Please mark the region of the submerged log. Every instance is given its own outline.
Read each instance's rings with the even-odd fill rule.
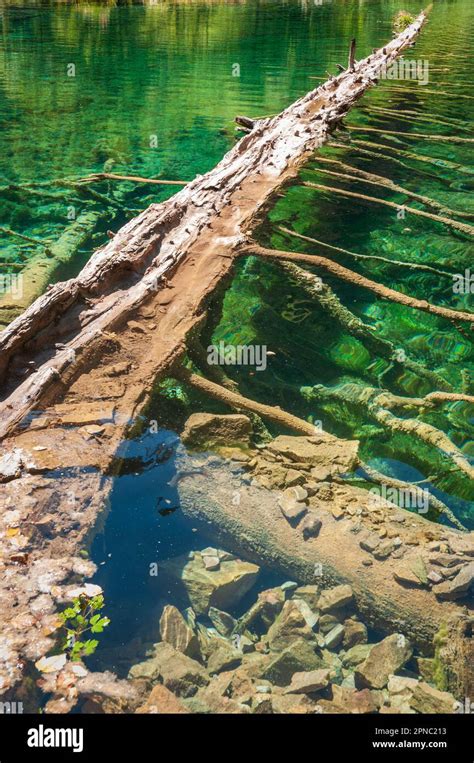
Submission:
[[[442,597],[426,577],[431,568],[440,569],[433,562],[444,558],[431,550],[441,543],[456,551],[459,559],[467,568],[472,562],[472,537],[467,539],[455,530],[429,523],[416,513],[408,513],[380,497],[375,498],[366,491],[347,485],[324,482],[314,498],[309,498],[308,511],[322,522],[317,537],[307,538],[299,525],[286,519],[279,507],[275,492],[249,485],[239,474],[223,473],[222,469],[205,468],[204,473],[190,475],[184,460],[182,474],[177,477],[182,512],[211,540],[251,560],[257,561],[294,579],[326,587],[341,584],[351,584],[361,616],[369,626],[382,633],[403,632],[424,655],[433,655],[433,640],[443,623],[461,620],[474,609],[472,599],[464,598],[457,602]],[[472,680],[472,669],[463,658],[451,666],[451,683],[458,691]],[[466,656],[470,634],[468,630],[464,638]],[[382,527],[388,532],[384,540],[380,538]],[[462,556],[465,545],[468,555]]]

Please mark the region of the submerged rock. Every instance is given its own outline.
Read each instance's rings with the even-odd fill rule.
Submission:
[[[219,569],[209,569],[205,566],[203,558],[199,552],[195,552],[192,559],[185,555],[168,560],[162,564],[162,570],[182,584],[195,611],[199,614],[207,614],[210,607],[225,610],[235,605],[253,586],[261,569],[257,565],[237,559],[224,561],[220,559]]]
[[[243,653],[234,648],[229,642],[222,640],[214,651],[213,649],[207,664],[208,673],[212,674],[230,670],[237,667],[242,661]]]
[[[164,609],[160,619],[160,634],[163,641],[168,643],[177,650],[190,657],[197,659],[201,658],[199,643],[198,639],[187,623],[183,616],[176,607],[167,604]]]
[[[210,679],[205,670],[199,663],[173,648],[169,643],[161,642],[155,646],[155,653],[149,660],[133,665],[129,672],[129,678],[142,678],[157,683],[161,681],[166,687],[179,696],[188,697],[193,695],[197,691],[198,687],[207,685]]]
[[[344,623],[345,632],[344,635],[343,645],[346,650],[358,644],[363,644],[367,642],[367,628],[364,623],[349,617]]]
[[[182,703],[171,691],[161,684],[158,684],[154,686],[145,703],[135,711],[138,714],[187,714],[190,712]]]
[[[284,693],[309,694],[316,692],[328,686],[330,671],[324,668],[312,671],[294,673],[289,686]]]
[[[382,689],[387,685],[390,675],[396,673],[412,657],[412,647],[403,634],[392,634],[373,646],[364,662],[358,666],[355,675],[356,686],[360,688],[367,687],[377,689]]]
[[[340,585],[323,591],[318,602],[319,609],[324,613],[328,613],[342,608],[353,602],[353,592],[351,586],[347,585]]]
[[[410,700],[410,706],[419,713],[432,713],[436,714],[447,713],[449,714],[454,713],[458,705],[453,695],[447,692],[441,691],[432,687],[428,684],[424,682],[420,682],[415,688],[412,696]]]
[[[250,419],[246,416],[241,414],[233,414],[223,415],[207,413],[194,413],[187,420],[181,438],[186,445],[193,448],[210,448],[221,445],[226,446],[234,444],[243,444],[248,445],[252,428]]]
[[[261,675],[278,686],[288,686],[294,673],[311,671],[321,667],[322,663],[321,659],[316,653],[310,642],[303,639],[298,639],[272,659],[264,669]]]
[[[210,619],[217,631],[224,636],[228,636],[233,632],[238,622],[229,614],[215,607],[210,607],[208,613]]]
[[[268,631],[266,639],[271,650],[274,651],[285,649],[293,643],[297,639],[314,640],[314,634],[305,617],[297,603],[291,599],[285,602],[282,610]]]

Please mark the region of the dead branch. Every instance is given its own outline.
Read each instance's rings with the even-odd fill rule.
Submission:
[[[304,185],[308,187],[328,192],[335,193],[350,198],[354,198],[387,206],[398,211],[402,208],[407,212],[419,216],[441,223],[457,230],[469,236],[474,236],[474,227],[450,218],[438,215],[414,208],[406,205],[375,197],[365,195],[334,187],[305,181]]]
[[[474,324],[474,314],[433,305],[425,300],[420,300],[375,282],[328,259],[319,255],[311,255],[264,248],[256,244],[245,244],[240,249],[240,255],[254,255],[277,260],[282,259],[297,262],[302,262],[315,267],[320,268],[338,278],[355,285],[365,288],[383,298],[403,305],[445,318],[451,321],[467,321]]]
[[[391,259],[380,255],[371,255],[356,253],[348,250],[293,231],[283,226],[279,226],[279,230],[286,234],[300,239],[326,248],[357,259],[366,259],[384,262],[393,266],[397,266],[409,269],[425,271],[452,278],[452,273],[438,269],[432,266],[421,263],[415,263]]]
[[[469,219],[474,219],[474,214],[469,214],[463,211],[454,210],[429,197],[414,192],[395,183],[390,179],[377,174],[371,173],[336,160],[329,159],[324,157],[318,156],[317,158],[318,162],[339,166],[344,169],[349,170],[350,174],[335,172],[318,168],[316,171],[320,172],[352,181],[361,182],[377,186],[385,187],[394,192],[402,194],[411,198],[427,206],[437,210],[445,216],[452,215]]]

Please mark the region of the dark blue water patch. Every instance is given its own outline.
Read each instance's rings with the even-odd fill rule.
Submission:
[[[180,439],[174,432],[162,430],[154,434],[148,432],[139,438],[124,442],[119,452],[125,472],[115,478],[110,498],[110,509],[102,531],[96,536],[91,549],[91,557],[98,566],[98,570],[92,581],[103,588],[105,600],[104,612],[112,622],[100,637],[100,643],[96,654],[87,661],[92,669],[110,669],[122,676],[132,664],[145,656],[146,648],[159,639],[159,618],[165,604],[173,604],[182,610],[191,605],[178,583],[161,575],[160,565],[164,560],[208,547],[210,539],[195,528],[181,511],[176,483],[177,462]],[[285,578],[267,569],[262,569],[256,584],[230,613],[238,617],[255,602],[259,591],[283,583]],[[122,658],[125,653],[130,655],[130,659]],[[135,642],[136,650],[130,647]],[[199,454],[200,459],[207,454]]]

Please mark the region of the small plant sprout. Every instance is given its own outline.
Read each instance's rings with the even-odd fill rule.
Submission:
[[[59,614],[62,625],[62,641],[61,648],[71,661],[77,661],[94,653],[99,643],[96,639],[84,639],[85,633],[97,634],[103,632],[104,628],[108,626],[110,622],[109,618],[102,616],[100,612],[104,605],[104,597],[100,594],[92,597],[82,594],[72,600],[72,604]]]

